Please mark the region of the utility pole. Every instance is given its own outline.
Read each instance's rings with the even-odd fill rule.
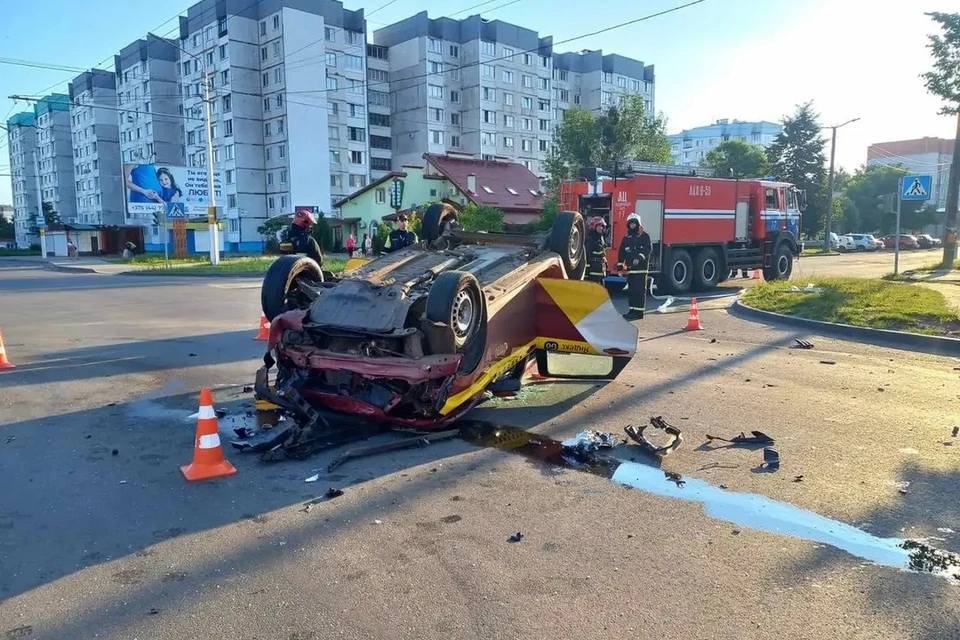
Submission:
[[[952,268],[957,258],[957,243],[958,209],[960,197],[960,107],[957,108],[957,128],[951,165],[949,173],[947,197],[945,216],[943,268]]]
[[[831,137],[831,147],[828,186],[828,196],[825,227],[825,234],[822,252],[827,253],[830,249],[830,242],[831,224],[833,212],[834,188],[836,139],[838,129],[848,124],[858,121],[859,117],[829,128],[832,130]]]
[[[40,238],[41,256],[43,260],[47,260],[46,241],[46,222],[43,211],[43,204],[40,174],[40,166],[36,150],[32,152],[35,171],[35,185],[37,193],[37,205],[38,209],[37,220],[37,224]]]

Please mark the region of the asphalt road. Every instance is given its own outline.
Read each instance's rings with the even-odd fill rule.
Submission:
[[[880,277],[894,272],[895,257],[893,249],[873,252],[861,252],[824,256],[804,256],[796,262],[794,272],[796,276],[819,275],[861,277]],[[900,272],[927,266],[939,262],[942,256],[942,249],[901,251],[900,264]]]
[[[665,481],[645,492],[577,471],[543,466],[509,453],[454,441],[350,463],[313,485],[303,482],[335,454],[269,465],[230,450],[238,475],[202,484],[185,484],[177,467],[190,459],[199,388],[213,386],[217,403],[240,421],[263,344],[255,341],[259,284],[248,281],[59,274],[32,267],[0,267],[0,328],[16,370],[0,373],[0,629],[9,638],[111,639],[528,638],[960,638],[960,601],[948,580],[878,565],[827,544],[763,531],[767,510],[746,524],[735,507],[663,498]],[[521,398],[482,406],[472,417],[564,439],[586,428],[614,431],[659,414],[683,430],[686,442],[663,465],[687,478],[692,494],[698,478],[736,493],[759,494],[857,527],[880,538],[924,538],[945,549],[960,550],[960,503],[956,502],[960,449],[949,434],[958,417],[957,361],[813,336],[814,351],[787,348],[799,334],[732,318],[717,303],[701,310],[704,332],[682,333],[686,314],[651,314],[641,322],[641,353],[617,381],[604,385],[549,382],[525,389]],[[755,428],[774,436],[784,461],[778,473],[761,473],[759,451],[706,446],[706,434],[728,437]],[[303,503],[333,485],[345,495],[303,512]],[[646,460],[631,444],[613,450],[621,457]],[[518,530],[523,541],[506,542]]]

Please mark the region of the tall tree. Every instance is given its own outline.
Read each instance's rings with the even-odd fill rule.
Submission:
[[[943,267],[952,267],[957,255],[958,197],[960,193],[960,13],[949,13],[933,12],[927,13],[939,26],[943,33],[930,35],[927,47],[931,52],[934,59],[933,69],[923,75],[928,91],[942,99],[945,103],[938,113],[957,116],[957,126],[952,163],[949,176],[946,210]]]
[[[820,115],[815,113],[811,101],[798,106],[796,112],[791,116],[786,116],[783,121],[783,130],[767,150],[767,157],[773,173],[780,179],[792,183],[806,192],[808,206],[803,216],[803,230],[809,235],[814,234],[822,229],[825,218],[827,178],[824,147],[825,141],[821,134],[821,127],[818,121]]]
[[[671,162],[670,145],[666,135],[666,121],[663,115],[651,117],[646,114],[643,97],[639,95],[630,95],[624,97],[619,105],[610,108],[607,112],[597,116],[585,109],[575,108],[566,111],[560,125],[555,130],[552,149],[545,166],[549,176],[547,187],[553,192],[561,180],[575,178],[583,168],[598,167],[612,171],[620,170],[627,161],[635,160],[666,163]]]
[[[856,210],[860,229],[843,228],[848,232],[879,232],[883,234],[895,232],[895,214],[881,210],[882,198],[891,194],[898,194],[900,178],[909,172],[903,165],[875,165],[868,167],[859,167],[849,181],[849,184],[845,192],[845,199],[850,201]],[[913,202],[901,202],[901,225],[903,229],[912,229],[920,219],[917,214],[923,203]]]
[[[0,238],[15,238],[15,226],[12,220],[8,220],[4,215],[0,215]]]
[[[47,201],[42,201],[42,211],[46,226],[48,228],[61,222],[58,212],[56,211],[54,203]],[[29,217],[29,224],[28,233],[32,235],[39,235],[39,228],[37,224],[38,215],[35,213]]]
[[[769,174],[769,166],[764,149],[756,145],[750,145],[740,140],[730,140],[722,143],[707,154],[704,165],[714,170],[717,177],[752,178],[762,177]]]

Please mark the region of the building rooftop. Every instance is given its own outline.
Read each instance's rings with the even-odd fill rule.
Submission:
[[[66,94],[51,94],[37,101],[34,106],[34,113],[37,118],[46,113],[54,111],[69,111],[70,103],[70,97]]]
[[[7,119],[6,123],[8,127],[19,126],[26,126],[31,127],[36,125],[36,117],[34,113],[30,112],[22,112],[13,115]]]
[[[521,164],[494,160],[482,160],[460,154],[440,155],[427,153],[422,156],[427,163],[456,186],[460,191],[477,204],[493,206],[506,211],[517,211],[538,212],[542,209],[543,199],[539,178]],[[469,190],[472,183],[476,191]]]

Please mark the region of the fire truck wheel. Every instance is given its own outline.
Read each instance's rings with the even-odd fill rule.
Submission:
[[[789,245],[785,242],[777,246],[773,256],[772,266],[763,269],[764,279],[768,281],[779,280],[787,280],[791,277],[793,265],[793,254]]]
[[[691,288],[693,280],[693,266],[689,251],[682,249],[673,249],[670,252],[663,274],[663,280],[667,292],[677,294],[683,294],[689,292]]]
[[[693,289],[697,291],[707,291],[715,288],[719,281],[721,273],[720,261],[718,252],[714,248],[707,247],[700,250],[697,254],[693,274]]]
[[[557,216],[553,223],[548,240],[548,249],[559,254],[568,278],[574,280],[582,280],[586,269],[586,252],[585,248],[586,228],[583,217],[579,212],[571,211],[561,211]]]

